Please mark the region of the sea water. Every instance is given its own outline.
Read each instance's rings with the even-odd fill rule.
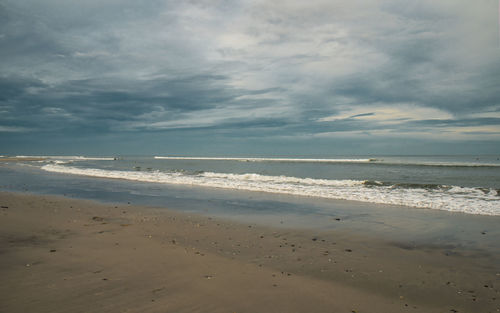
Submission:
[[[327,199],[359,201],[369,203],[392,205],[485,215],[500,215],[500,159],[496,156],[351,156],[316,158],[296,157],[210,157],[146,156],[148,157],[107,157],[103,158],[71,157],[49,157],[37,164],[43,171],[100,178],[107,178],[149,183],[190,186],[270,193]]]

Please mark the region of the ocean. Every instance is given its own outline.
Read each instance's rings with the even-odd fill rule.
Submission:
[[[38,169],[40,172],[55,173],[77,177],[90,177],[96,180],[109,179],[140,183],[150,183],[167,186],[190,186],[208,189],[223,189],[227,191],[242,191],[277,194],[301,197],[355,201],[371,204],[377,204],[485,215],[500,215],[500,163],[499,156],[489,155],[479,156],[384,156],[296,157],[202,157],[154,156],[126,157],[42,156],[45,160],[37,162],[25,162],[24,166]]]

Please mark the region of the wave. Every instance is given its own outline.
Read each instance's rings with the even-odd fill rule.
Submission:
[[[105,161],[112,161],[117,159],[114,157],[87,157],[79,156],[75,158],[71,158],[71,160],[76,161],[80,161],[78,160],[85,161],[89,160],[92,161],[98,160]]]
[[[89,161],[102,160],[106,161],[115,160],[117,159],[114,157],[95,157],[75,156],[25,156],[21,155],[19,156],[15,156],[15,157],[20,159],[27,158],[37,158],[51,160],[60,160],[79,161]]]
[[[402,166],[406,166],[439,167],[459,167],[457,168],[464,167],[500,167],[500,163],[485,163],[463,162],[429,162],[425,161],[417,162],[419,161],[410,162],[412,161],[403,162],[399,162],[395,161],[391,162],[386,162],[382,160],[377,164]]]
[[[461,162],[445,161],[447,162],[429,161],[419,161],[403,160],[399,161],[391,160],[386,160],[382,158],[303,158],[270,158],[248,157],[187,157],[165,156],[154,156],[154,159],[165,160],[196,160],[219,161],[230,161],[253,162],[280,162],[284,163],[288,162],[301,163],[359,163],[398,166],[449,167],[500,167],[500,163]]]
[[[155,159],[183,160],[204,160],[227,161],[255,162],[287,162],[310,163],[362,163],[373,162],[377,159],[323,159],[301,158],[259,158],[221,157],[176,157],[158,156],[154,156]]]
[[[187,185],[285,194],[299,196],[318,197],[332,199],[360,201],[381,204],[397,205],[422,208],[434,209],[473,214],[492,215],[500,215],[500,202],[499,191],[494,189],[436,185],[431,186],[414,184],[394,184],[383,182],[355,180],[335,180],[262,175],[253,173],[241,174],[204,172],[191,174],[183,172],[131,171],[108,170],[85,168],[79,168],[54,164],[47,164],[41,168],[46,171],[105,178],[122,179],[146,182]]]

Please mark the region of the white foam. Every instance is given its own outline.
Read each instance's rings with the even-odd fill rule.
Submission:
[[[21,156],[16,156],[16,158],[37,158],[53,160],[66,160],[77,161],[98,160],[105,160],[103,161],[115,160],[115,158],[111,157],[95,157],[75,156],[27,156],[19,155]]]
[[[411,165],[422,166],[445,167],[500,167],[500,163],[496,163],[462,162],[440,162],[418,161],[400,161],[388,162],[381,160],[378,162],[388,165]]]
[[[500,215],[500,199],[495,190],[488,190],[488,192],[475,188],[448,186],[444,188],[426,189],[422,188],[398,188],[394,186],[381,186],[365,185],[365,181],[355,180],[333,180],[279,176],[269,176],[251,173],[247,174],[232,174],[207,172],[194,175],[177,172],[163,172],[155,171],[151,172],[87,169],[51,164],[41,167],[47,171],[106,178],[122,179],[149,182],[188,185],[276,193],[302,196],[319,197],[332,199],[351,200],[382,204],[398,205],[443,210],[473,214],[492,215]]]
[[[91,161],[95,160],[110,161],[112,161],[116,159],[113,157],[90,157],[78,156],[80,157],[72,158],[71,159],[71,160],[76,161],[82,160],[80,161],[93,160]]]
[[[432,166],[437,167],[500,167],[500,163],[469,162],[454,162],[452,161],[442,162],[403,160],[399,161],[393,160],[387,160],[375,158],[333,158],[329,159],[325,158],[270,158],[248,157],[189,157],[167,156],[154,156],[154,159],[173,160],[196,160],[219,161],[230,161],[253,162],[286,162],[309,163],[371,163],[375,164],[398,165]]]
[[[250,158],[240,157],[189,157],[178,157],[158,156],[153,157],[156,159],[185,160],[205,160],[228,161],[256,162],[292,162],[309,163],[307,162],[316,163],[361,163],[372,162],[376,159],[323,159],[301,158],[256,158],[248,157]]]
[[[55,164],[66,164],[71,162],[69,161],[55,160],[52,162]]]

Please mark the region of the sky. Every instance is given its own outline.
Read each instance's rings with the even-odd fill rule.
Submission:
[[[499,3],[495,0],[397,0],[310,0],[306,1],[192,0],[177,1],[165,0],[138,1],[134,0],[0,0],[0,155],[32,154],[135,155],[335,155],[358,154],[500,154],[500,44]]]

